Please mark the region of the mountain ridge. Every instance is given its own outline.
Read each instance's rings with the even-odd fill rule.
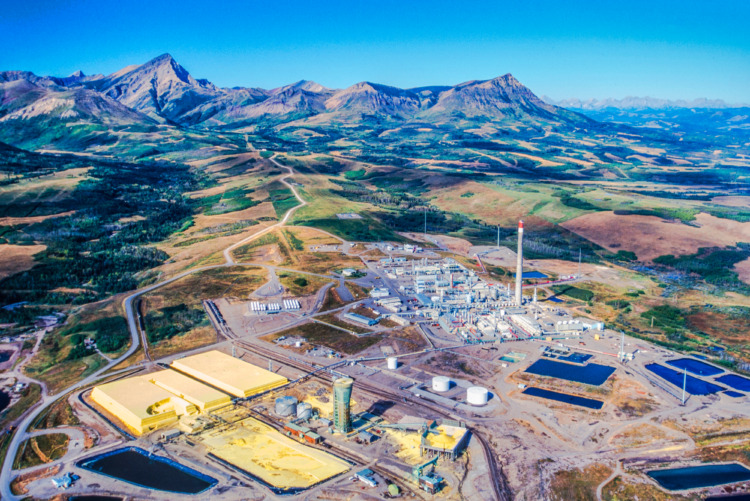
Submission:
[[[523,126],[535,127],[549,123],[575,127],[591,122],[589,118],[548,103],[538,97],[509,73],[487,80],[472,80],[449,86],[428,86],[406,89],[368,81],[359,82],[343,89],[331,89],[312,81],[303,80],[269,90],[247,87],[221,88],[206,79],[195,78],[167,52],[139,65],[130,65],[108,75],[87,76],[79,71],[67,77],[41,77],[29,72],[0,72],[0,84],[22,79],[34,85],[27,97],[16,95],[17,106],[7,109],[0,106],[0,117],[21,119],[53,111],[55,106],[48,104],[17,114],[19,104],[41,98],[39,88],[47,88],[51,92],[62,92],[80,88],[99,94],[103,97],[95,107],[93,95],[82,92],[75,94],[90,107],[70,105],[70,116],[58,112],[56,118],[61,119],[80,116],[96,121],[96,107],[112,109],[105,112],[109,124],[120,116],[126,124],[136,121],[162,123],[170,125],[239,128],[256,123],[283,127],[286,123],[326,125],[340,123],[362,123],[372,120],[390,122],[423,121],[455,125],[462,120],[507,121]],[[118,103],[138,114],[131,116],[111,103]],[[15,87],[14,94],[22,94],[23,85]]]

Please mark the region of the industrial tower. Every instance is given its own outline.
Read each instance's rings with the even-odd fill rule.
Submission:
[[[345,377],[334,380],[333,386],[333,423],[335,431],[341,433],[348,433],[351,429],[350,401],[351,397],[353,383],[353,379]]]
[[[522,302],[523,258],[523,222],[521,219],[518,224],[518,240],[517,261],[516,280],[515,301],[518,306],[522,306]]]

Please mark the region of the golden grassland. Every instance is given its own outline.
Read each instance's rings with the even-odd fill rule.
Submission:
[[[0,187],[0,206],[18,203],[36,203],[61,201],[70,197],[78,184],[87,178],[88,168],[77,168],[73,169],[63,170],[47,175],[36,178],[22,180],[14,184]],[[33,216],[32,213],[26,216]]]
[[[47,249],[45,245],[22,245],[0,244],[0,280],[20,272],[31,269],[35,264],[34,255]]]
[[[233,298],[238,300],[243,299],[265,282],[267,273],[263,267],[235,266],[201,271],[183,278],[142,296],[141,303],[141,311],[145,318],[152,312],[158,315],[170,308],[185,305],[188,310],[199,310],[203,313],[202,300],[224,297]],[[159,357],[188,350],[215,342],[216,335],[206,316],[202,313],[203,320],[175,336],[160,340],[150,345],[151,353]],[[146,320],[146,334],[149,335],[152,328]]]
[[[42,435],[28,439],[22,443],[18,450],[14,463],[14,469],[22,469],[48,463],[63,457],[67,451],[69,439],[66,434],[58,433]]]
[[[614,252],[625,250],[635,252],[639,259],[647,261],[666,254],[682,255],[695,253],[700,247],[733,246],[740,242],[750,242],[750,223],[742,223],[732,220],[719,218],[703,213],[696,215],[696,226],[667,221],[655,216],[633,215],[616,215],[612,212],[596,212],[562,223],[563,227]]]
[[[605,464],[599,463],[579,469],[562,470],[555,472],[550,482],[549,489],[549,499],[555,501],[584,500],[596,500],[596,490],[599,484],[605,480],[613,471],[611,467]]]

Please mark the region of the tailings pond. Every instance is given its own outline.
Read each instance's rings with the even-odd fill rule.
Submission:
[[[750,392],[750,379],[745,378],[737,375],[731,374],[727,374],[716,379],[717,381],[727,385],[737,390],[746,391]]]
[[[566,403],[596,410],[601,409],[603,405],[602,401],[580,397],[568,394],[532,387],[528,387],[522,392],[528,395]]]
[[[82,461],[77,465],[85,469],[140,486],[152,489],[184,494],[195,494],[205,491],[217,483],[215,479],[180,464],[167,458],[150,454],[142,449],[134,447],[129,447],[98,455]]]
[[[688,374],[685,386],[687,392],[693,395],[706,395],[715,393],[724,390],[722,387],[702,380],[689,375]],[[654,373],[673,385],[681,389],[684,381],[684,373],[676,371],[658,364],[653,363],[645,366],[646,369]]]
[[[739,464],[715,464],[690,467],[648,471],[647,474],[666,489],[671,491],[714,486],[750,480],[750,470]]]
[[[543,359],[539,359],[533,364],[527,368],[525,372],[538,375],[551,377],[592,385],[598,386],[604,383],[611,375],[615,371],[614,367],[607,366],[590,363],[590,364],[583,366],[576,365]]]
[[[723,370],[704,362],[689,358],[680,359],[668,361],[667,364],[681,370],[686,369],[689,373],[701,376],[714,376],[723,373]]]

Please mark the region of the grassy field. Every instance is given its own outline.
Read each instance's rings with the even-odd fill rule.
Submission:
[[[377,335],[358,337],[330,327],[317,323],[307,323],[279,333],[274,336],[276,338],[283,336],[300,336],[306,338],[308,343],[327,347],[336,351],[350,355],[358,353],[377,343],[382,339],[382,335]]]
[[[108,362],[97,353],[73,360],[66,360],[66,351],[61,348],[64,342],[60,340],[60,336],[56,331],[45,337],[37,353],[23,369],[26,375],[44,382],[50,394],[55,394],[79,380],[96,371]]]
[[[581,469],[563,470],[556,472],[553,476],[549,486],[550,495],[549,499],[557,501],[567,501],[571,500],[592,501],[596,501],[596,487],[611,474],[612,469],[604,464],[598,464],[589,466],[582,470]]]
[[[321,312],[327,311],[339,308],[350,303],[348,302],[344,302],[340,297],[335,287],[332,287],[328,289],[325,297],[320,309]]]
[[[321,277],[285,271],[278,271],[277,275],[281,284],[294,296],[304,296],[314,294],[319,290],[327,283],[332,281]]]
[[[54,428],[58,426],[74,426],[80,423],[68,401],[69,393],[56,401],[37,417],[30,427],[30,430],[36,430]]]
[[[367,333],[372,332],[371,330],[361,325],[347,322],[338,318],[333,312],[329,314],[323,315],[316,317],[320,321],[346,329],[352,332],[364,334]]]
[[[67,434],[57,433],[42,435],[31,438],[23,442],[19,448],[13,465],[14,469],[21,469],[36,466],[54,461],[64,456],[67,450],[69,439]]]
[[[367,298],[370,288],[366,288],[361,286],[354,282],[346,281],[345,285],[350,292],[356,300]]]
[[[207,316],[202,306],[202,300],[224,297],[239,299],[245,298],[265,281],[266,272],[264,268],[238,266],[201,271],[142,296],[140,307],[144,320],[146,334],[153,352],[161,356],[186,350],[207,344],[216,340]]]

